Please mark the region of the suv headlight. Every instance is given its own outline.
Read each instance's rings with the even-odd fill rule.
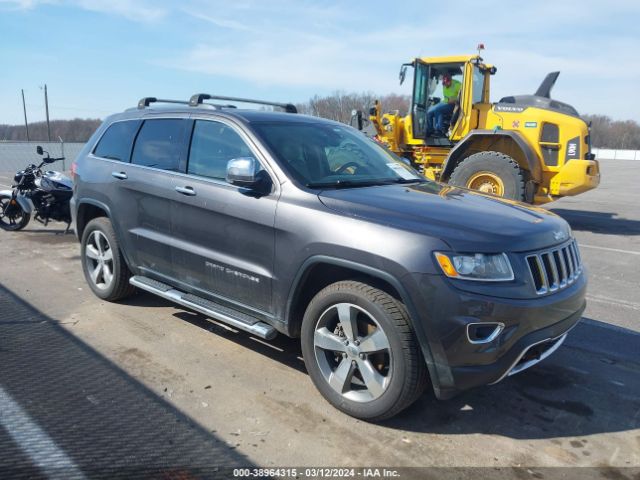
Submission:
[[[450,253],[434,252],[437,262],[447,277],[459,279],[481,281],[509,281],[514,279],[514,274],[508,258],[505,253],[495,254],[454,254]]]

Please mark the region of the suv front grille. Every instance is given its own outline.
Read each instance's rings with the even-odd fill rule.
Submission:
[[[539,295],[554,292],[565,288],[572,284],[579,276],[582,271],[582,263],[576,240],[572,240],[563,246],[528,255],[526,258],[533,280],[536,292]]]

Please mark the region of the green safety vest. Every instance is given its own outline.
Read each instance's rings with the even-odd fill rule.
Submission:
[[[453,78],[449,87],[443,85],[443,89],[444,103],[449,103],[450,100],[457,100],[461,87],[461,83]]]

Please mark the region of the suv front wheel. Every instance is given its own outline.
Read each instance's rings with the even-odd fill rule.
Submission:
[[[408,313],[403,304],[382,290],[357,281],[341,281],[328,286],[319,292],[310,303],[304,316],[301,334],[302,352],[309,375],[321,394],[335,407],[354,417],[371,421],[379,421],[393,416],[411,404],[419,397],[427,383],[426,367],[410,324]]]
[[[86,226],[83,233],[81,243],[81,252],[83,271],[87,282],[92,290],[99,298],[109,301],[117,301],[131,295],[136,290],[129,282],[131,274],[120,250],[118,242],[110,220],[105,217],[99,217],[90,221]]]

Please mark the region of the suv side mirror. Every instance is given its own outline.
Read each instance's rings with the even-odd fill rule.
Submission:
[[[244,187],[253,187],[259,182],[259,178],[256,173],[257,162],[255,158],[251,157],[239,157],[230,160],[227,165],[226,178],[227,182],[234,185]]]
[[[44,152],[42,147],[41,146],[37,146],[36,149],[37,154],[39,155],[43,155]]]

